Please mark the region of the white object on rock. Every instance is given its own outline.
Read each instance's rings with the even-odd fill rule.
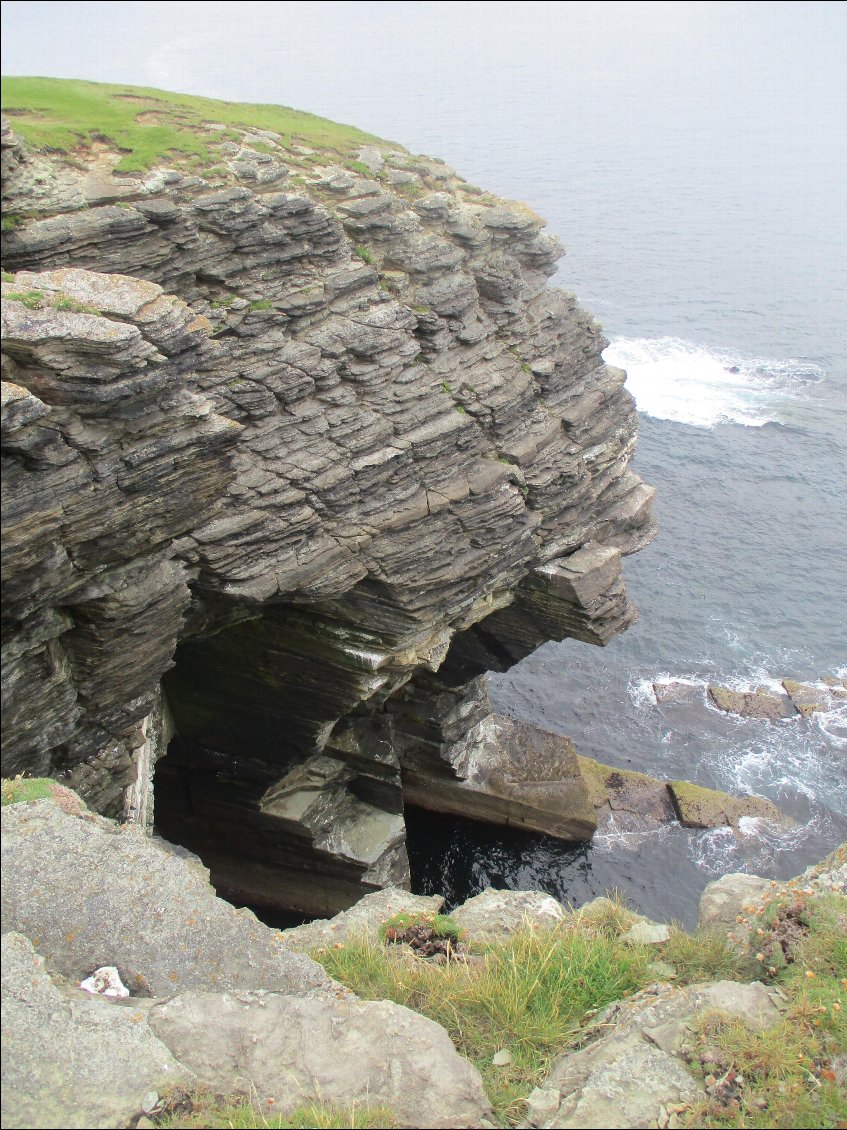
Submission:
[[[493,1055],[492,1060],[493,1065],[498,1066],[506,1066],[512,1063],[512,1056],[508,1049],[501,1049]]]
[[[124,998],[130,995],[129,991],[122,982],[117,968],[113,966],[99,968],[89,977],[80,982],[80,988],[91,993],[117,998]]]

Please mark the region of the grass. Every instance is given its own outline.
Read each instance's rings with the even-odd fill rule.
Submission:
[[[585,1015],[639,988],[648,980],[646,952],[586,929],[539,931],[526,930],[476,956],[455,958],[440,965],[368,941],[357,942],[313,954],[330,975],[367,1000],[391,999],[431,1018],[445,1027],[459,1050],[480,1070],[487,1092],[503,1125],[514,1125],[523,1117],[525,1095],[544,1078],[554,1057],[573,1040]],[[499,1067],[493,1063],[494,1055],[505,1048],[512,1062]]]
[[[2,296],[7,300],[18,302],[30,309],[41,309],[49,307],[62,311],[96,314],[101,313],[97,308],[88,304],[81,303],[65,295],[45,292],[37,290],[23,292],[9,291]]]
[[[364,262],[369,265],[373,265],[375,261],[373,254],[363,245],[358,245],[355,249],[355,254]]]
[[[381,140],[360,130],[287,107],[229,102],[149,88],[40,77],[3,77],[2,82],[2,106],[14,128],[34,148],[79,155],[98,141],[110,142],[118,151],[114,167],[117,172],[140,172],[176,158],[198,158],[200,163],[214,164],[214,145],[227,135],[209,128],[210,123],[224,123],[229,127],[267,130],[277,133],[284,149],[299,143],[347,159],[362,145]]]
[[[54,789],[58,783],[51,778],[28,778],[18,775],[18,776],[0,781],[0,805],[4,806],[16,803],[25,803],[41,799],[50,798],[54,795]]]
[[[754,922],[754,934],[761,947],[758,956],[766,978],[777,986],[788,1004],[784,1020],[759,1033],[720,1013],[707,1014],[699,1023],[691,1064],[707,1073],[708,1096],[692,1108],[684,1124],[689,1127],[741,1128],[766,1127],[798,1128],[835,1127],[847,1125],[847,1094],[832,1068],[832,1057],[847,1052],[847,905],[842,895],[809,897],[800,892],[783,890]]]
[[[425,927],[438,937],[451,939],[458,942],[461,934],[460,927],[450,915],[400,912],[384,922],[381,926],[379,932],[381,940],[394,940],[397,935],[415,927]]]
[[[258,1127],[273,1130],[345,1130],[367,1130],[371,1128],[390,1128],[395,1125],[390,1110],[358,1106],[341,1107],[322,1103],[307,1104],[286,1115],[275,1113],[272,1106],[265,1105],[264,1110],[256,1097],[252,1100],[245,1097],[221,1095],[202,1090],[188,1091],[178,1089],[164,1098],[163,1113],[157,1116],[158,1125],[165,1130],[225,1130],[253,1130]]]

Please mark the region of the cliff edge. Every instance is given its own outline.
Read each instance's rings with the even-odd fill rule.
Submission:
[[[404,777],[417,795],[450,796],[482,776],[517,796],[554,781],[524,749],[500,769],[482,675],[509,667],[547,640],[571,637],[603,645],[636,618],[621,576],[621,557],[650,540],[652,491],[629,469],[637,423],[622,371],[604,365],[601,329],[570,294],[546,285],[562,249],[527,206],[498,199],[465,182],[443,163],[308,115],[125,87],[20,78],[4,85],[3,170],[3,773],[60,774],[101,812],[152,820],[149,782],[156,767],[156,825],[203,856],[219,889],[251,903],[331,914],[373,888],[408,881],[402,810]]]

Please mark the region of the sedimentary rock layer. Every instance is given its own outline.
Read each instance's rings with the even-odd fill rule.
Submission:
[[[570,294],[546,285],[562,249],[528,208],[483,194],[440,163],[390,146],[369,146],[343,168],[328,155],[285,148],[279,136],[241,129],[239,142],[221,141],[217,165],[198,174],[176,168],[119,176],[98,150],[76,162],[29,152],[10,130],[4,131],[4,194],[21,222],[5,233],[3,439],[5,773],[62,771],[105,812],[120,812],[162,678],[180,742],[161,763],[157,821],[181,842],[209,848],[222,886],[235,888],[246,856],[255,862],[252,901],[302,906],[305,889],[328,883],[334,910],[366,889],[404,880],[401,767],[392,701],[420,672],[439,672],[438,697],[491,669],[505,669],[551,637],[606,642],[635,619],[621,578],[621,556],[650,540],[652,493],[628,467],[635,440],[635,412],[621,371],[604,365],[601,329]],[[287,858],[303,881],[290,898],[279,892]]]

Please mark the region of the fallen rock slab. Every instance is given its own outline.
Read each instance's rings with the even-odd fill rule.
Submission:
[[[683,826],[694,828],[709,828],[727,825],[736,829],[741,819],[746,817],[763,819],[784,827],[790,827],[794,823],[775,804],[766,798],[753,795],[733,798],[729,794],[685,781],[668,782],[667,787],[678,819]]]
[[[796,715],[797,711],[789,695],[780,695],[761,690],[746,692],[740,692],[727,688],[709,685],[708,694],[715,706],[720,710],[747,718],[776,721]]]
[[[457,1053],[446,1032],[433,1021],[392,1002],[310,1000],[276,993],[254,992],[212,994],[194,992],[154,1005],[149,1012],[149,1027],[202,1082],[220,1092],[240,1091],[257,1096],[262,1104],[272,1099],[274,1110],[284,1115],[309,1102],[389,1108],[398,1127],[476,1127],[491,1109],[477,1070]]]
[[[115,966],[133,995],[162,997],[190,989],[268,989],[298,993],[334,993],[341,990],[315,961],[287,949],[279,932],[266,927],[249,911],[238,910],[217,896],[201,870],[134,829],[122,828],[100,817],[70,815],[48,799],[10,805],[2,808],[2,929],[16,931],[31,939],[51,969],[78,982],[102,966]]]
[[[45,964],[28,939],[17,933],[6,933],[2,940],[2,1062],[2,1126],[11,1130],[34,1128],[69,1130],[126,1126],[141,1113],[146,1095],[192,1077],[148,1027],[142,1011],[79,993],[79,999],[64,994],[46,972]]]

